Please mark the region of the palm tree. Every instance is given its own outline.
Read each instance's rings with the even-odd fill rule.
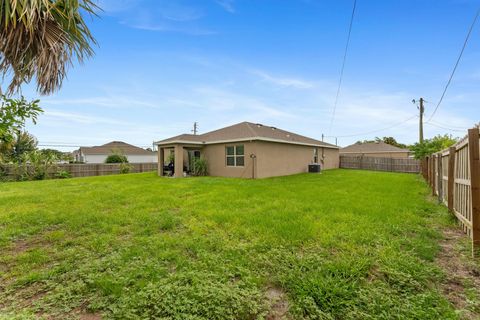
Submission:
[[[19,162],[24,155],[37,149],[38,142],[36,138],[31,134],[25,131],[24,131],[17,134],[13,141],[9,142],[0,142],[0,162]]]
[[[92,0],[0,0],[0,72],[11,80],[8,90],[10,94],[18,91],[22,83],[36,79],[37,89],[41,94],[51,94],[60,88],[69,66],[76,60],[81,63],[87,58],[93,55],[93,50],[91,45],[96,43],[81,14],[94,15],[98,8]]]

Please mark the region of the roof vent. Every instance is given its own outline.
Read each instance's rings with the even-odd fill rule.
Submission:
[[[277,128],[272,126],[271,128],[272,130],[276,130]]]
[[[286,134],[286,137],[289,138],[290,138],[290,134]]]
[[[256,127],[262,127],[263,125],[259,123],[255,124],[258,126]]]

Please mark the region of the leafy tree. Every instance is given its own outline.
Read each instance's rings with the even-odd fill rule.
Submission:
[[[38,142],[34,136],[25,131],[17,133],[13,140],[9,142],[0,142],[0,162],[4,162],[6,163],[11,162],[16,163],[20,162],[24,154],[28,153],[32,151],[36,150]]]
[[[399,148],[406,149],[409,147],[405,144],[397,142],[395,138],[391,137],[384,137],[380,140],[387,144],[398,147]]]
[[[80,62],[94,54],[91,45],[96,43],[87,26],[82,16],[82,12],[93,16],[98,8],[93,0],[31,0],[27,1],[9,0],[1,0],[0,5],[0,72],[4,75],[10,75],[11,81],[7,92],[11,94],[19,90],[21,85],[35,79],[38,91],[42,94],[49,94],[59,89],[66,74],[67,69],[72,63],[73,57]]]
[[[422,142],[424,143],[416,143],[410,148],[413,152],[416,159],[422,159],[427,156],[445,149],[451,146],[457,142],[459,138],[455,138],[451,135],[446,134],[444,135],[437,135],[431,139],[427,139]]]
[[[377,137],[373,140],[362,140],[356,142],[361,144],[364,143],[368,143],[383,142],[390,145],[395,146],[399,148],[405,149],[409,148],[409,146],[405,144],[397,142],[395,138],[393,137],[387,137],[379,138],[381,137]]]
[[[59,160],[71,161],[72,160],[73,162],[73,158],[70,154],[54,149],[46,148],[48,149],[41,149],[40,152],[46,155],[52,155]]]
[[[0,143],[7,143],[12,142],[16,134],[20,132],[23,128],[27,119],[31,119],[35,125],[38,115],[44,111],[39,106],[39,100],[35,100],[28,102],[23,96],[18,99],[7,98],[4,94],[0,98]]]

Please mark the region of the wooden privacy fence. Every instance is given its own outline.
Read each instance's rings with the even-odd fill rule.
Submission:
[[[69,172],[72,177],[100,176],[105,175],[120,174],[121,172],[120,164],[56,164],[48,169],[48,173],[49,177],[54,177],[57,172],[64,171]],[[157,163],[129,163],[130,169],[129,173],[136,173],[153,171],[157,171]],[[7,177],[14,177],[16,173],[17,167],[14,165],[3,165],[2,167]]]
[[[422,174],[432,188],[432,194],[438,197],[458,219],[464,231],[472,240],[472,255],[480,255],[480,160],[479,137],[479,128],[475,128],[468,130],[468,135],[461,140],[456,144],[448,149],[432,155],[422,161]]]
[[[378,171],[402,172],[405,173],[420,173],[420,161],[415,159],[407,158],[385,158],[375,157],[353,156],[345,156],[341,155],[340,158],[340,168],[356,169],[360,169]]]

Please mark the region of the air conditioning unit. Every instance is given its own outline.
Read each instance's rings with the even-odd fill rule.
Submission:
[[[319,164],[312,164],[308,165],[308,172],[311,173],[320,173],[321,171],[321,165]]]

